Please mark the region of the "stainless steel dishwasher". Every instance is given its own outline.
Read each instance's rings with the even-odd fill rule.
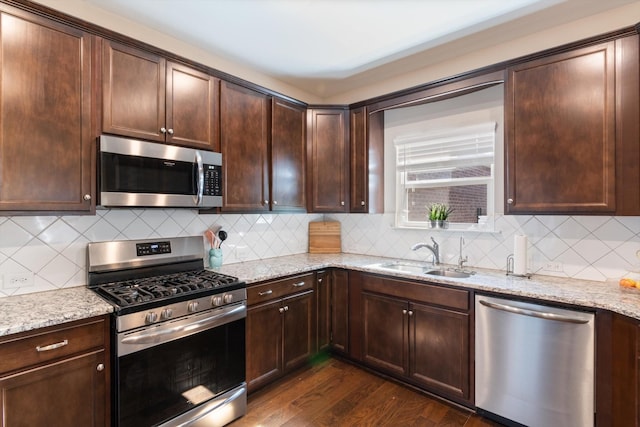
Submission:
[[[531,427],[594,426],[594,314],[498,298],[476,295],[475,300],[475,386],[476,406],[480,414],[503,421],[508,420]]]

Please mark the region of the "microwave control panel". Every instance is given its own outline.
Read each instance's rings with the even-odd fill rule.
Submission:
[[[204,183],[203,196],[222,196],[222,170],[220,165],[212,165],[204,164]]]

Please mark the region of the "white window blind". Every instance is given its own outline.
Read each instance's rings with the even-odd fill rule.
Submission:
[[[472,126],[450,129],[445,129],[425,134],[395,138],[397,179],[396,198],[396,226],[417,226],[426,225],[426,206],[432,203],[445,203],[454,207],[454,211],[462,212],[466,210],[473,213],[479,209],[487,214],[492,213],[496,125],[495,121]],[[483,186],[482,191],[487,192],[485,206],[477,206],[477,200],[469,198],[470,207],[461,206],[466,202],[459,197],[448,196],[446,188],[457,186]],[[430,193],[426,190],[420,193],[420,189],[440,189],[437,193],[441,200],[433,200],[435,190]],[[477,214],[474,220],[462,221],[468,223],[477,221]],[[467,214],[466,218],[474,218],[473,214]]]

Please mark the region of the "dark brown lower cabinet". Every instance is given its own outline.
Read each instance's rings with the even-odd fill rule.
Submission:
[[[107,316],[4,337],[0,341],[0,423],[1,427],[34,426],[109,426],[109,326]]]
[[[317,349],[319,352],[326,351],[330,348],[331,341],[331,287],[332,283],[330,271],[323,270],[316,273],[316,288],[317,320]]]
[[[246,323],[246,345],[247,349],[246,366],[246,375],[249,392],[253,391],[269,383],[296,368],[308,362],[316,350],[316,297],[314,289],[315,273],[298,276],[254,286],[248,288],[248,307]]]
[[[600,426],[623,427],[640,427],[640,320],[633,319],[622,315],[604,311],[596,313],[596,425]]]
[[[330,320],[331,350],[336,353],[345,355],[349,353],[349,279],[348,270],[336,269],[331,272],[331,303]]]
[[[360,353],[354,355],[367,365],[424,389],[463,404],[471,405],[472,394],[471,361],[473,360],[470,337],[471,326],[469,295],[468,291],[361,274],[355,285],[360,288],[359,300],[351,314],[352,318],[359,314],[361,321],[355,323],[352,332],[361,333]]]

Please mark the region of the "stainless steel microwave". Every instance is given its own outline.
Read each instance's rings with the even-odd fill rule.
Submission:
[[[209,208],[222,206],[222,157],[221,153],[105,135],[99,137],[99,205],[106,207],[164,207]]]

